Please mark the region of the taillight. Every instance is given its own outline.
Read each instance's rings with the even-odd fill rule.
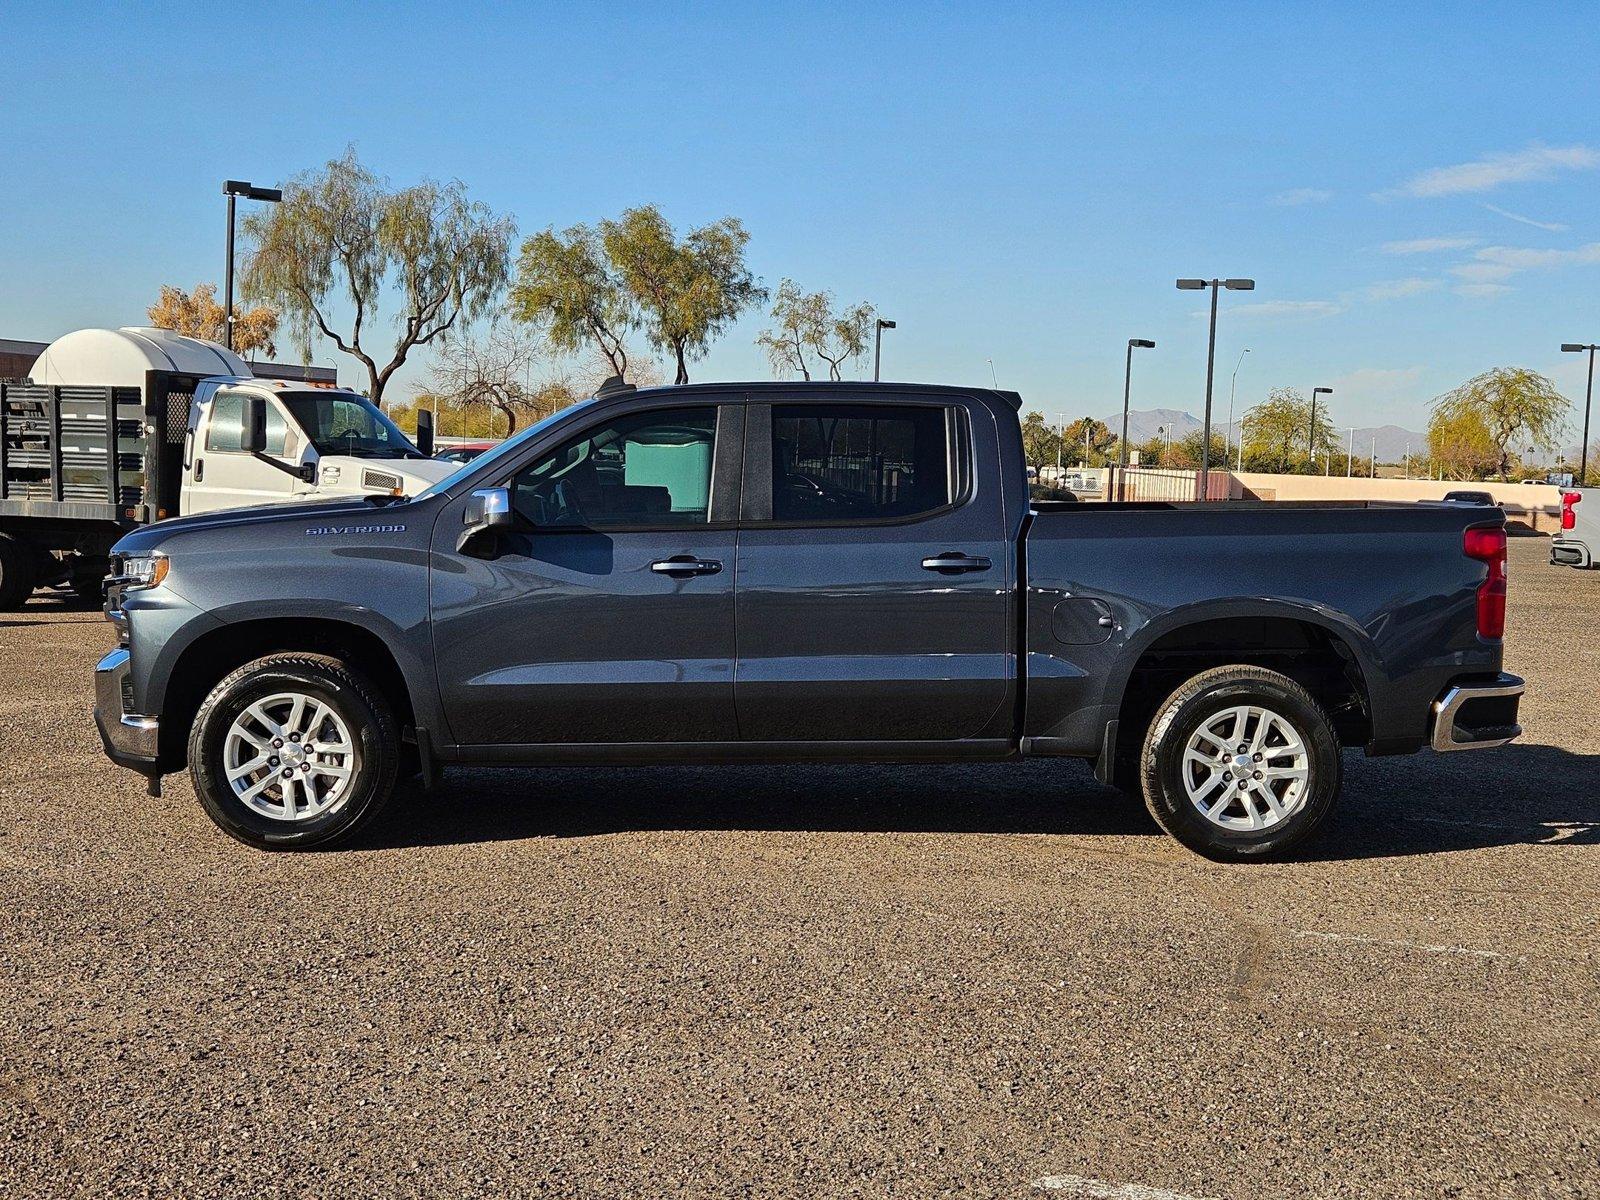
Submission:
[[[1504,527],[1473,527],[1464,532],[1463,552],[1469,557],[1488,564],[1488,576],[1477,590],[1477,632],[1484,639],[1500,639],[1504,636],[1507,592],[1507,539]]]
[[[1583,498],[1580,492],[1567,492],[1562,495],[1561,530],[1566,531],[1574,529],[1576,523],[1574,507]]]

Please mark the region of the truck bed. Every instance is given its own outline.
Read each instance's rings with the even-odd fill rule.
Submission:
[[[1469,526],[1503,526],[1504,513],[1491,506],[1346,502],[1229,501],[1197,503],[1145,502],[1035,505],[1026,521],[1022,559],[1028,588],[1025,621],[1027,737],[1059,741],[1060,752],[1091,753],[1105,737],[1128,678],[1141,664],[1170,657],[1197,667],[1214,646],[1247,644],[1284,657],[1318,653],[1345,664],[1365,706],[1347,724],[1365,730],[1367,749],[1375,754],[1419,748],[1426,738],[1430,704],[1451,679],[1466,673],[1498,674],[1502,651],[1477,636],[1477,590],[1487,575],[1484,563],[1465,556],[1462,537]],[[1044,714],[1072,714],[1050,725]]]

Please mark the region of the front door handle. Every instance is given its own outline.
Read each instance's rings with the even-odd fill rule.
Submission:
[[[988,557],[970,556],[957,552],[943,552],[941,554],[923,559],[921,565],[923,569],[944,574],[955,574],[989,570],[993,564]]]
[[[675,576],[691,576],[717,574],[723,569],[721,561],[698,559],[685,554],[653,562],[649,566],[653,572]]]

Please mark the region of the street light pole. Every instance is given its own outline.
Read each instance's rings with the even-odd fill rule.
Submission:
[[[1125,374],[1125,384],[1121,436],[1119,444],[1119,467],[1127,467],[1127,445],[1131,388],[1131,362],[1134,348],[1155,348],[1155,341],[1146,339],[1129,339],[1127,344]]]
[[[1580,448],[1580,468],[1577,481],[1579,487],[1587,483],[1587,456],[1590,432],[1590,417],[1592,400],[1595,354],[1600,345],[1594,344],[1563,344],[1561,348],[1563,352],[1577,352],[1588,351],[1588,378],[1584,416],[1582,442]]]
[[[1234,407],[1237,377],[1244,356],[1251,352],[1249,348],[1243,348],[1233,371],[1230,386],[1230,398],[1228,422],[1225,431],[1225,443],[1224,466],[1231,446],[1231,433],[1234,417]]]
[[[1208,347],[1206,386],[1202,439],[1202,460],[1200,476],[1200,490],[1203,497],[1209,496],[1208,484],[1210,464],[1210,445],[1215,343],[1219,292],[1223,288],[1248,291],[1254,289],[1255,281],[1248,279],[1209,279],[1178,279],[1175,286],[1180,290],[1201,290],[1208,287],[1212,290]]]
[[[234,308],[235,230],[235,210],[237,197],[273,203],[282,202],[282,190],[252,186],[248,181],[226,180],[222,189],[227,199],[227,227],[225,281],[224,344],[231,352],[234,344],[233,334],[235,321]]]
[[[1329,387],[1313,387],[1311,399],[1310,424],[1308,434],[1308,457],[1311,473],[1314,474],[1314,458],[1317,398],[1319,394],[1332,394],[1333,389]]]
[[[881,356],[881,340],[883,330],[897,328],[896,322],[879,318],[875,324],[874,377],[874,382],[878,382],[880,378]]]

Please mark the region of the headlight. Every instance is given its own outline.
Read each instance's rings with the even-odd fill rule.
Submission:
[[[120,578],[115,581],[122,584],[124,591],[148,589],[159,586],[169,572],[170,561],[166,555],[154,554],[139,556],[132,556],[123,560]]]

